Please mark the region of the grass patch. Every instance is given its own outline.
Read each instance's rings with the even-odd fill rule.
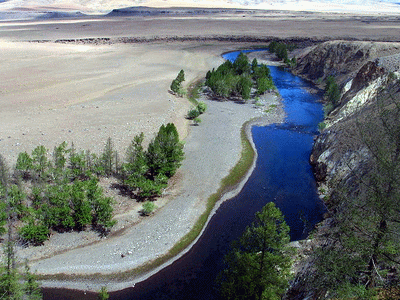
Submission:
[[[277,105],[275,104],[270,104],[268,109],[264,110],[265,113],[269,113],[276,108],[277,108]]]
[[[327,126],[325,122],[321,122],[318,124],[318,128],[321,133]]]
[[[255,152],[246,134],[246,128],[249,122],[247,122],[242,126],[241,133],[241,139],[242,149],[241,156],[237,164],[233,167],[228,175],[222,179],[220,187],[217,192],[213,194],[208,198],[205,212],[201,215],[189,233],[188,233],[170,249],[168,253],[135,269],[106,275],[97,273],[88,275],[81,275],[77,274],[71,275],[66,274],[44,275],[39,275],[37,276],[39,280],[77,281],[84,279],[91,280],[97,279],[117,282],[132,278],[150,271],[161,265],[177,255],[190,245],[199,235],[204,227],[211,212],[215,205],[222,197],[225,193],[237,187],[252,165],[255,157]]]
[[[188,88],[187,95],[188,100],[194,105],[196,106],[198,105],[198,101],[200,97],[201,91],[204,85],[202,78],[201,80],[198,80],[193,83],[190,84]]]
[[[264,44],[259,45],[253,45],[247,48],[252,49],[256,49],[254,50],[263,49],[268,50],[269,44]]]

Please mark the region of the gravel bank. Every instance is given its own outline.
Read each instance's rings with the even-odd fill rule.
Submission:
[[[180,170],[182,177],[180,191],[176,198],[169,202],[154,216],[146,219],[128,230],[121,236],[103,239],[100,243],[72,250],[31,264],[32,269],[41,275],[53,274],[66,275],[86,275],[91,279],[83,280],[42,281],[43,287],[59,287],[72,288],[97,291],[102,285],[107,285],[108,290],[115,290],[130,286],[139,280],[143,280],[146,276],[139,278],[128,278],[121,283],[98,279],[95,273],[106,274],[111,274],[136,268],[165,254],[191,229],[198,218],[205,210],[208,197],[218,189],[222,178],[226,176],[239,159],[241,146],[240,129],[245,122],[253,118],[263,117],[263,122],[267,123],[282,122],[284,113],[277,96],[271,94],[263,97],[264,107],[256,107],[252,104],[239,104],[231,102],[223,102],[207,101],[208,109],[202,118],[204,122],[199,126],[191,126],[190,133],[185,142],[185,150],[186,158]],[[265,115],[264,110],[273,104],[279,105],[270,112]]]

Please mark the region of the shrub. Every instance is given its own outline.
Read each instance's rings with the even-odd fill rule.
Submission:
[[[106,300],[110,298],[108,297],[110,297],[106,287],[105,286],[101,287],[101,288],[98,295],[98,299],[101,300]]]
[[[191,108],[188,113],[187,116],[188,119],[192,120],[198,117],[200,114],[199,110],[196,108]]]
[[[177,76],[172,82],[170,86],[171,91],[176,94],[180,96],[184,95],[185,92],[184,91],[182,86],[182,82],[185,81],[185,75],[183,70],[181,70],[178,74]]]
[[[43,242],[47,240],[49,236],[49,230],[45,225],[41,223],[37,223],[32,219],[30,220],[29,220],[28,224],[22,227],[19,232],[22,238],[26,240],[35,245],[39,245],[43,244]]]
[[[334,109],[337,105],[338,106],[340,99],[340,89],[336,82],[335,78],[332,76],[328,76],[326,80],[325,91],[325,96],[330,104],[332,104],[332,105]]]
[[[29,173],[32,169],[32,159],[27,152],[20,152],[18,156],[16,165],[16,169],[22,172],[23,177],[26,178],[29,176]]]
[[[152,202],[150,201],[146,201],[142,206],[142,214],[146,216],[148,216],[156,209],[156,205]]]
[[[318,125],[318,127],[319,131],[323,131],[326,127],[326,123],[322,122],[321,121]]]
[[[195,125],[197,126],[198,125],[203,121],[198,117],[193,120]]]
[[[199,114],[203,114],[207,109],[207,107],[206,103],[202,102],[199,102],[197,106],[197,111],[198,109]]]
[[[324,116],[327,117],[334,109],[334,105],[332,103],[328,103],[326,104],[325,104],[323,108],[324,112]]]

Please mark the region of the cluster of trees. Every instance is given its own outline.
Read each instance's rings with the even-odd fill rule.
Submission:
[[[65,141],[55,148],[50,158],[47,149],[43,146],[35,147],[30,156],[26,151],[19,154],[13,174],[8,176],[8,168],[1,157],[0,171],[4,179],[0,184],[0,233],[5,234],[6,219],[10,217],[14,220],[19,220],[22,224],[19,229],[19,233],[22,238],[35,245],[43,243],[49,236],[51,229],[60,232],[75,230],[82,230],[90,226],[104,235],[116,223],[113,219],[113,199],[104,195],[103,190],[99,185],[99,177],[104,176],[113,176],[117,178],[135,195],[141,200],[145,198],[152,198],[161,194],[163,188],[167,186],[168,179],[173,176],[184,157],[182,144],[179,139],[176,127],[172,123],[161,126],[157,135],[150,143],[146,152],[142,145],[144,137],[143,133],[135,137],[127,151],[126,161],[121,162],[110,138],[106,142],[103,152],[99,155],[94,154],[89,151],[77,151],[72,144],[70,149]],[[8,206],[11,212],[6,213]]]
[[[184,70],[180,70],[180,71],[177,76],[172,82],[170,86],[171,91],[177,95],[182,96],[184,95],[184,91],[182,86],[182,82],[185,81],[185,77]]]
[[[248,57],[244,53],[240,53],[233,63],[229,60],[222,64],[216,69],[207,72],[205,85],[210,88],[214,95],[224,98],[233,97],[238,97],[244,100],[250,99],[253,87],[256,89],[255,94],[260,95],[275,88],[270,72],[269,68],[263,64],[259,65],[255,58],[250,64]]]
[[[288,281],[290,278],[291,258],[292,250],[287,246],[290,240],[289,233],[289,227],[286,223],[280,210],[271,202],[264,206],[260,212],[256,213],[255,220],[246,230],[238,242],[233,243],[231,251],[226,255],[225,259],[226,269],[219,274],[218,279],[220,286],[220,294],[222,299],[230,299],[241,300],[252,299],[256,300],[269,299],[280,299],[288,287]]]
[[[113,206],[113,199],[104,196],[102,188],[98,184],[98,177],[91,173],[89,169],[77,171],[77,167],[74,163],[77,156],[74,148],[68,149],[65,142],[54,148],[52,160],[48,156],[48,150],[43,146],[36,147],[29,156],[28,152],[19,153],[15,169],[12,175],[4,175],[5,180],[0,185],[1,207],[9,207],[9,213],[1,216],[4,225],[4,217],[10,217],[23,223],[19,230],[20,236],[31,243],[37,245],[48,239],[51,229],[58,231],[81,230],[90,225],[104,233],[116,223],[112,218]],[[3,174],[7,174],[7,168],[4,162],[3,167]]]
[[[147,150],[144,149],[143,144],[144,134],[136,135],[127,150],[127,162],[122,165],[122,174],[121,179],[123,184],[133,191],[135,191],[140,199],[149,198],[161,195],[162,190],[167,186],[168,179],[173,176],[184,158],[183,145],[179,140],[179,136],[176,128],[173,123],[161,126],[157,135],[149,144]]]
[[[0,154],[0,162],[1,210],[1,223],[2,227],[0,229],[2,234],[6,232],[4,225],[7,225],[7,234],[4,238],[3,243],[3,252],[2,259],[0,263],[0,294],[2,299],[41,299],[41,291],[34,275],[31,272],[26,262],[25,264],[25,269],[22,273],[17,266],[17,263],[15,255],[15,239],[16,241],[14,227],[16,211],[12,206],[12,201],[7,201],[8,197],[8,190],[10,183],[10,176],[8,168],[3,157]]]
[[[278,41],[273,41],[269,44],[268,49],[271,53],[275,53],[275,55],[287,65],[290,66],[295,66],[296,64],[296,58],[294,57],[290,60],[287,53],[293,50],[295,46],[293,45],[287,45],[286,43],[276,42]]]
[[[0,291],[1,299],[20,300],[24,299],[31,300],[37,300],[42,299],[42,295],[40,287],[35,275],[30,272],[29,266],[25,262],[24,271],[22,271],[18,268],[16,263],[14,245],[13,241],[7,240],[4,250],[5,253],[4,258],[0,265]]]

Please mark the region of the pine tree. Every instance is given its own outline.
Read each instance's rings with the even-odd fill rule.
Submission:
[[[49,164],[49,162],[47,156],[47,150],[44,146],[40,145],[42,146],[37,146],[32,152],[32,168],[35,173],[34,178],[36,181],[41,182],[45,180],[47,175],[46,172],[48,168]]]
[[[183,91],[182,82],[185,81],[185,74],[183,70],[180,70],[180,71],[177,76],[172,82],[170,86],[171,91],[180,96],[184,95],[183,94]]]
[[[101,156],[101,160],[104,170],[105,174],[108,176],[112,175],[115,164],[115,152],[113,143],[111,138],[109,137],[104,148],[103,152]]]
[[[98,295],[98,299],[101,300],[105,300],[109,299],[109,295],[106,287],[104,286],[102,287],[101,288]]]
[[[227,268],[220,274],[218,279],[221,284],[221,296],[225,299],[235,299],[239,300],[250,299],[258,300],[265,299],[279,299],[283,294],[288,286],[289,275],[291,264],[291,260],[288,254],[290,252],[287,246],[290,238],[288,233],[289,229],[280,210],[271,202],[264,206],[260,212],[256,213],[255,220],[246,230],[238,242],[233,244],[232,251],[225,256],[225,261]]]
[[[169,178],[173,176],[180,165],[184,157],[183,149],[183,145],[179,142],[179,136],[176,128],[173,123],[169,123],[169,124],[161,126],[157,135],[153,141],[149,144],[147,154],[147,159],[150,173],[153,180],[160,175],[163,175]]]

